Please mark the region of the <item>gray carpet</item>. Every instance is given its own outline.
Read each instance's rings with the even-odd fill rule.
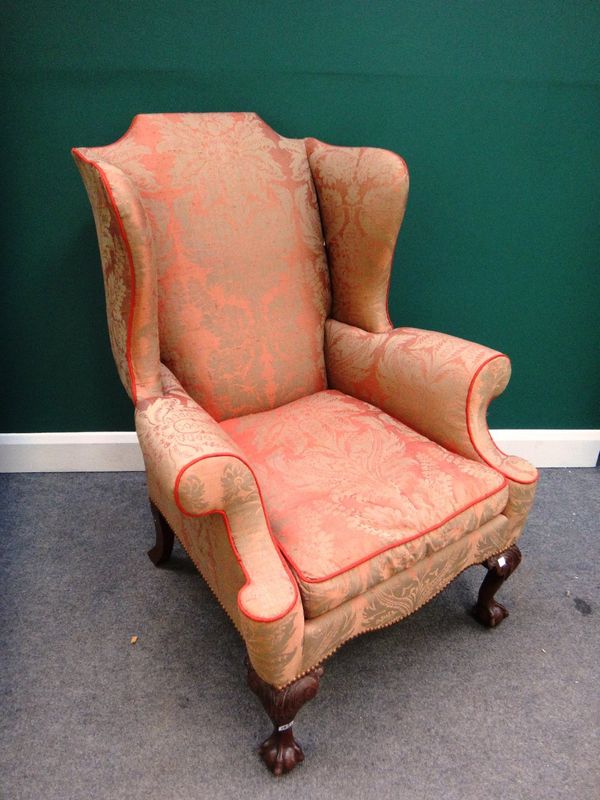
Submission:
[[[521,543],[525,561],[500,593],[512,614],[497,631],[484,630],[466,614],[483,575],[481,567],[468,570],[428,606],[401,624],[351,641],[328,662],[320,693],[298,716],[297,734],[305,749],[306,763],[278,782],[263,767],[254,749],[271,727],[256,699],[245,687],[242,642],[180,548],[167,568],[155,569],[144,553],[153,538],[142,473],[0,475],[2,506],[2,656],[1,783],[3,800],[163,800],[201,798],[384,798],[424,800],[555,800],[596,800],[600,795],[599,746],[599,570],[600,470],[544,470],[534,512]]]

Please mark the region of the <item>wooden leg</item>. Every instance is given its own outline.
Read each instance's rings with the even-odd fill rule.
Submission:
[[[174,541],[174,534],[166,520],[162,514],[152,501],[150,501],[151,509],[155,525],[156,535],[156,542],[153,548],[148,551],[148,555],[152,562],[157,566],[167,561],[171,554]]]
[[[258,696],[274,726],[273,734],[264,741],[260,748],[259,752],[267,767],[277,776],[291,771],[296,765],[304,760],[304,755],[301,747],[294,737],[292,728],[295,716],[302,706],[317,694],[321,677],[325,671],[320,666],[300,678],[286,688],[279,690],[265,682],[255,671],[247,658],[248,676],[248,686]]]
[[[473,613],[476,619],[487,627],[494,627],[501,623],[504,618],[508,616],[508,610],[495,600],[494,596],[504,582],[518,566],[521,560],[521,553],[518,545],[514,544],[504,552],[485,561],[483,565],[487,567],[488,572],[483,581]]]

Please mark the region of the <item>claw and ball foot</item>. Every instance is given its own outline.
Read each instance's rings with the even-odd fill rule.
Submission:
[[[488,570],[479,592],[478,599],[473,611],[475,617],[479,622],[488,627],[494,627],[500,624],[504,618],[508,616],[508,610],[495,600],[494,596],[504,582],[518,566],[521,560],[521,553],[517,545],[513,544],[505,551],[486,560],[483,564]]]
[[[249,687],[258,697],[274,725],[273,733],[261,745],[259,753],[268,768],[277,776],[291,771],[296,765],[305,759],[301,746],[295,739],[293,733],[293,721],[300,708],[317,694],[321,677],[324,671],[322,667],[318,667],[283,689],[279,690],[267,683],[257,674],[247,659]]]
[[[174,533],[164,517],[157,507],[150,501],[151,510],[154,521],[156,533],[156,542],[153,548],[148,551],[148,555],[152,562],[157,566],[167,561],[171,554],[173,548],[174,538]]]

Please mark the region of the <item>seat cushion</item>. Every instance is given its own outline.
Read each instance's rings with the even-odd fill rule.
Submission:
[[[276,409],[226,421],[221,424],[244,451],[259,481],[273,533],[298,581],[307,618],[318,616],[462,537],[504,511],[508,494],[506,479],[491,468],[443,449],[372,405],[330,389],[313,394]]]

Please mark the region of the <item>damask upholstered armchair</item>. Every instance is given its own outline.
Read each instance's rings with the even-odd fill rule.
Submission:
[[[296,711],[317,693],[323,662],[348,639],[408,617],[469,566],[481,564],[488,568],[473,613],[482,624],[496,627],[508,613],[493,596],[521,559],[517,544],[535,493],[537,472],[529,463],[498,451],[485,424],[488,404],[508,385],[510,360],[500,352],[447,335],[408,327],[393,328],[387,313],[387,295],[394,247],[407,201],[408,171],[401,157],[380,149],[330,146],[314,139],[288,139],[276,134],[254,113],[140,114],[120,141],[107,146],[72,150],[93,207],[103,266],[110,340],[119,375],[134,405],[136,427],[144,458],[157,539],[148,555],[157,566],[169,557],[175,534],[242,636],[247,650],[248,682],[276,726],[260,751],[275,775],[291,770],[304,756],[291,731]]]

